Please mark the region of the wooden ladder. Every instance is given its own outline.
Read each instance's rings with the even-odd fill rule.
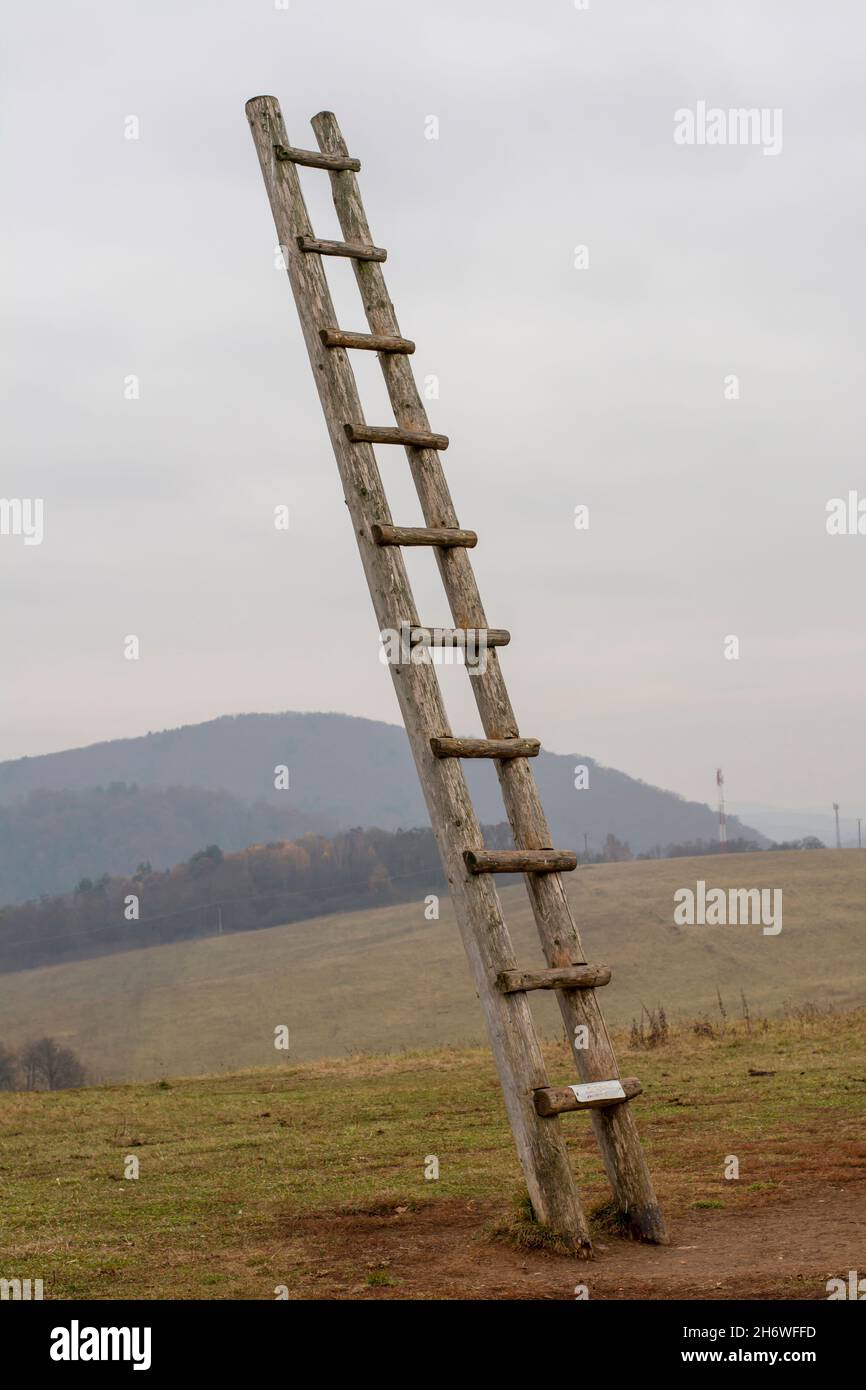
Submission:
[[[387,253],[373,244],[355,176],[361,164],[349,154],[334,115],[324,111],[311,120],[319,151],[291,148],[276,98],[260,95],[245,105],[381,634],[400,634],[400,648],[389,664],[478,996],[485,1013],[498,1073],[535,1217],[583,1256],[592,1255],[589,1231],[571,1172],[558,1116],[568,1110],[589,1109],[616,1205],[634,1236],[659,1243],[668,1239],[629,1102],[641,1089],[636,1079],[622,1080],[595,991],[611,978],[608,969],[587,964],[559,874],[577,867],[574,853],[554,850],[529,761],[540,750],[538,740],[520,737],[495,649],[509,641],[509,633],[488,627],[468,554],[478,536],[460,527],[439,458],[449,439],[432,432],[408,360],[415,344],[402,337],[381,269]],[[429,646],[462,645],[486,738],[452,738]],[[493,852],[485,849],[460,760],[477,757],[494,759],[517,850]],[[551,1089],[529,1007],[528,990],[555,989],[582,1084]],[[495,873],[524,873],[548,969],[519,970],[493,878]],[[432,546],[456,627],[446,631],[420,628],[401,547]],[[403,444],[427,525],[407,528],[393,524],[372,445]],[[322,261],[329,254],[351,258],[370,333],[345,332],[338,327]],[[377,351],[397,426],[366,424],[348,352],[355,349]],[[322,241],[313,236],[296,166],[327,169],[344,242]]]

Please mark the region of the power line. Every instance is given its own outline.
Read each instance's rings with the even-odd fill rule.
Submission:
[[[153,924],[193,913],[204,913],[207,909],[216,907],[220,913],[224,906],[277,899],[287,897],[306,897],[324,893],[339,894],[368,884],[369,874],[364,880],[360,879],[337,885],[328,885],[306,889],[287,889],[212,900],[148,917],[134,920],[128,924],[138,928],[148,927]],[[0,950],[7,945],[17,946],[28,940],[39,946],[59,941],[70,941],[70,933],[48,936],[39,935],[36,939],[25,927],[23,936],[10,942],[0,922]],[[105,926],[87,928],[85,943],[92,937],[117,932],[123,928],[118,922]],[[417,870],[412,873],[397,875],[389,874],[388,883],[397,883],[420,878],[422,874]],[[441,886],[444,877],[438,864],[432,870]],[[334,910],[350,911],[364,911],[364,907]],[[10,909],[0,909],[0,917],[5,910],[17,910],[14,904]],[[309,920],[309,917],[299,917],[295,921]],[[245,928],[229,934],[240,934],[241,930],[257,929]],[[289,925],[275,922],[272,926]]]

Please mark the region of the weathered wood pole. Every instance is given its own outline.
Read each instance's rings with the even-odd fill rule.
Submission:
[[[459,760],[435,758],[429,738],[451,734],[434,667],[428,660],[390,667],[475,985],[485,1015],[506,1106],[535,1215],[584,1257],[592,1253],[588,1228],[577,1197],[559,1119],[538,1116],[533,1093],[546,1085],[543,1058],[525,993],[503,994],[496,985],[498,974],[517,965],[493,880],[488,874],[471,874],[463,860],[464,848],[483,849],[481,833]],[[320,257],[301,251],[297,237],[314,237],[292,159],[278,159],[274,146],[290,149],[278,102],[268,95],[249,100],[246,109],[339,472],[381,633],[400,631],[402,625],[419,623],[400,549],[375,544],[371,526],[393,524],[371,444],[348,440],[345,422],[364,422],[361,404],[345,347],[325,347],[320,330],[338,328]],[[347,150],[340,149],[331,179],[354,179]],[[372,245],[365,223],[348,241]],[[451,508],[447,517],[428,524],[457,526]],[[394,313],[385,337],[400,337]],[[379,361],[406,360],[405,355],[386,353]],[[353,265],[378,266],[374,260]],[[371,659],[378,659],[371,642]]]

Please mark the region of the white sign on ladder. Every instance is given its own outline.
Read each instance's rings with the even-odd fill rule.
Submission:
[[[575,1084],[570,1087],[579,1102],[584,1103],[601,1100],[625,1100],[625,1093],[620,1081],[616,1079],[583,1084]]]

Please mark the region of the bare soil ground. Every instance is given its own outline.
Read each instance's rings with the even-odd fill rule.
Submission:
[[[426,1299],[575,1299],[576,1285],[584,1285],[593,1299],[827,1299],[826,1280],[863,1266],[866,1253],[866,1181],[841,1186],[818,1182],[782,1201],[737,1212],[693,1211],[671,1222],[671,1245],[656,1248],[613,1236],[596,1241],[596,1259],[586,1263],[543,1251],[524,1251],[488,1238],[485,1231],[501,1204],[461,1200],[432,1202],[418,1207],[342,1215],[316,1213],[290,1220],[285,1229],[301,1259],[301,1276],[310,1297]],[[372,1278],[393,1279],[393,1284],[358,1283],[358,1269],[366,1266]]]

